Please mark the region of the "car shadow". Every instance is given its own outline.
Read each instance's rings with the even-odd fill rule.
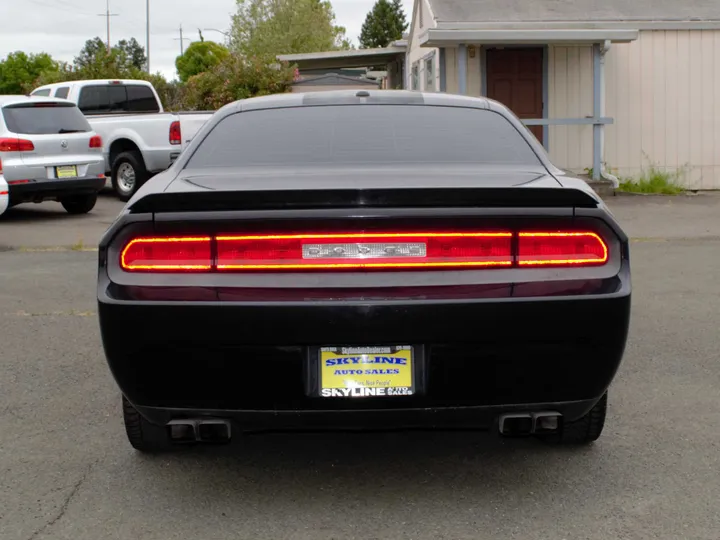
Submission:
[[[379,490],[410,497],[419,487],[424,491],[435,489],[447,498],[484,493],[489,496],[515,489],[545,491],[549,480],[561,491],[573,487],[557,480],[564,475],[579,478],[608,459],[597,447],[571,448],[549,446],[533,439],[502,439],[491,434],[474,432],[406,431],[382,433],[268,434],[245,436],[226,447],[199,447],[163,456],[141,456],[135,470],[141,475],[155,478],[157,492],[169,497],[168,504],[175,504],[173,490],[183,491],[181,484],[191,483],[196,496],[211,503],[234,492],[241,498],[251,492],[263,497],[275,497],[281,502],[298,501],[311,495],[315,503],[331,505],[352,493],[353,500],[372,500]],[[167,474],[169,469],[177,470],[177,476]]]

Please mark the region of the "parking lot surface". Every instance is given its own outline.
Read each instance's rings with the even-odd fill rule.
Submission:
[[[135,453],[125,440],[120,411],[120,397],[104,360],[96,318],[94,245],[123,205],[105,196],[91,215],[71,218],[53,203],[14,209],[0,219],[0,534],[1,540],[86,539],[322,539],[357,538],[578,540],[583,539],[718,539],[720,535],[720,366],[717,352],[720,323],[720,196],[701,195],[694,197],[614,197],[609,205],[631,236],[634,293],[631,335],[623,365],[610,394],[608,423],[600,441],[587,449],[551,448],[532,441],[506,441],[478,433],[433,433],[258,435],[244,438],[225,449],[200,449],[172,456],[146,457]],[[128,339],[132,339],[133,321],[127,321]]]

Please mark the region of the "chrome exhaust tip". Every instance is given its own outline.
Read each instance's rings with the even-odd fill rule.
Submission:
[[[539,412],[515,413],[504,414],[499,417],[499,430],[500,434],[506,437],[519,437],[537,434],[546,434],[558,432],[561,427],[561,421],[562,415],[554,411],[537,411]]]
[[[201,443],[208,444],[222,444],[229,443],[231,439],[231,425],[229,421],[221,419],[178,419],[170,421],[167,425],[170,439],[175,444]]]

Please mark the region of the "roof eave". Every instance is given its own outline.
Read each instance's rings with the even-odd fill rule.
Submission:
[[[577,21],[450,21],[437,21],[436,28],[446,30],[589,30],[594,29],[611,30],[713,30],[720,29],[720,17],[716,20],[599,20]]]
[[[506,45],[519,44],[556,44],[597,43],[607,41],[618,43],[625,43],[637,40],[639,32],[634,30],[592,29],[568,30],[469,30],[450,30],[438,28],[432,28],[425,32],[419,39],[421,47],[437,47],[452,46],[462,43],[489,44],[502,44]]]

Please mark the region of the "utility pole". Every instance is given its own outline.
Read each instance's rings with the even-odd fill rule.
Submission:
[[[150,73],[150,0],[146,0],[146,54],[147,72]]]
[[[191,41],[189,38],[184,38],[183,36],[183,32],[182,23],[179,28],[179,32],[180,36],[179,38],[175,38],[175,41],[179,39],[180,43],[181,53],[181,57],[184,53],[184,40]]]
[[[110,18],[118,15],[119,14],[114,14],[110,12],[110,0],[106,0],[106,12],[102,14],[98,14],[97,16],[106,17],[107,25],[107,48],[108,54],[111,49],[110,32]]]

